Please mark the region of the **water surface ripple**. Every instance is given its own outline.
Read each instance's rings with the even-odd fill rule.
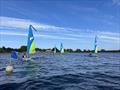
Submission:
[[[120,53],[100,53],[99,52],[98,57],[87,57],[88,53],[67,53],[64,55],[58,55],[60,54],[55,55],[48,53],[36,53],[35,55],[31,55],[34,60],[34,62],[23,62],[20,60],[12,60],[12,62],[14,66],[14,72],[11,74],[7,74],[4,70],[7,64],[8,65],[9,64],[10,56],[10,54],[6,53],[8,54],[0,54],[0,90],[120,90]]]

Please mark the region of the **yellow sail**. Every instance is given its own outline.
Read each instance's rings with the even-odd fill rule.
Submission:
[[[35,41],[33,41],[30,47],[30,52],[28,53],[32,54],[35,53]]]
[[[95,52],[96,53],[98,53],[98,47],[96,45]]]
[[[27,49],[27,53],[28,55],[31,54],[35,53],[35,42],[32,30],[32,25],[30,25],[29,28],[28,36]]]
[[[64,54],[64,48],[61,49],[61,54]]]
[[[60,50],[61,54],[64,54],[65,51],[63,47],[63,44],[61,42]]]
[[[54,49],[54,54],[56,54],[57,53],[56,46]]]

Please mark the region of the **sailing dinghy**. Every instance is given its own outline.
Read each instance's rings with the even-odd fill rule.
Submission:
[[[36,52],[35,49],[35,42],[32,29],[36,30],[31,24],[29,27],[28,37],[27,46],[27,50],[26,54],[28,54],[22,59],[26,61],[31,60],[30,55],[35,53]]]
[[[57,50],[56,45],[53,50],[53,53],[56,54],[57,52]]]
[[[96,35],[95,40],[94,50],[94,54],[95,52],[97,55],[98,51],[98,47],[97,42],[97,37]]]
[[[62,55],[64,54],[64,50],[62,42],[61,44],[60,51]]]
[[[98,50],[97,37],[98,36],[95,36],[94,47],[94,53],[93,54],[91,53],[87,56],[91,57],[97,57]]]

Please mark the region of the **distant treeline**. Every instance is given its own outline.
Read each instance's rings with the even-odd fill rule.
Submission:
[[[26,52],[27,48],[27,46],[22,46],[19,48],[13,48],[7,47],[7,49],[4,45],[3,47],[0,47],[0,53],[7,53],[13,51],[13,50],[19,52]],[[70,49],[65,49],[65,52],[77,53],[82,52],[94,52],[94,50],[87,50],[83,49],[85,50],[77,49],[76,50]],[[50,52],[54,50],[54,48],[50,49],[52,48],[44,49],[36,48],[36,51],[46,52]],[[120,52],[120,50],[108,50],[102,49],[98,52]],[[56,48],[57,52],[60,52],[59,49]]]

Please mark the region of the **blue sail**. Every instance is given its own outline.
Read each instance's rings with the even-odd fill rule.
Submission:
[[[18,55],[16,51],[12,51],[11,54],[11,58],[16,59],[18,58]]]
[[[60,51],[61,51],[63,47],[63,44],[61,42]]]
[[[95,36],[94,48],[94,52],[97,53],[98,53],[97,41],[97,36]]]
[[[29,28],[28,38],[27,47],[27,54],[30,54],[35,53],[35,43],[33,34],[32,29],[32,25],[30,25]]]

